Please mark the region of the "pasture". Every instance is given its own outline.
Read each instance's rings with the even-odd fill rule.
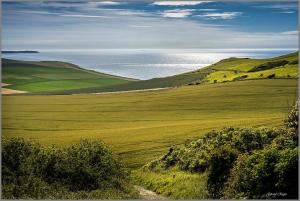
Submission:
[[[196,138],[211,130],[232,126],[244,127],[253,126],[281,126],[292,104],[297,98],[297,79],[262,79],[223,83],[187,86],[157,91],[151,91],[105,94],[52,95],[48,96],[35,95],[29,96],[4,96],[2,111],[2,133],[4,138],[21,137],[37,141],[44,145],[67,146],[77,142],[81,139],[101,139],[111,147],[114,152],[118,154],[128,167],[137,168],[165,153],[169,146],[186,142]]]
[[[63,62],[47,61],[36,62],[30,61],[19,61],[4,59],[2,59],[3,64],[2,69],[2,81],[7,84],[6,88],[34,93],[39,92],[45,92],[62,91],[66,90],[86,88],[95,87],[101,87],[114,85],[128,83],[130,79],[120,77],[96,72],[88,70],[83,69],[75,65]]]

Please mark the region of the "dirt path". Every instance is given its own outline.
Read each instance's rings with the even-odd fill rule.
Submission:
[[[16,90],[5,88],[3,87],[8,86],[9,86],[12,84],[2,83],[1,84],[1,94],[13,94],[28,93],[25,91]]]
[[[28,93],[25,91],[16,90],[5,88],[2,87],[1,90],[1,94],[17,94]]]
[[[161,196],[154,192],[146,189],[140,186],[134,186],[139,192],[140,195],[142,199],[149,200],[166,200],[166,198],[162,196]]]
[[[106,92],[92,93],[95,94],[108,94],[121,93],[125,93],[138,92],[151,91],[155,91],[164,90],[172,88],[173,87],[166,87],[164,88],[159,88],[143,89],[136,90],[122,91]]]
[[[2,83],[1,82],[1,87],[8,86],[12,84]]]

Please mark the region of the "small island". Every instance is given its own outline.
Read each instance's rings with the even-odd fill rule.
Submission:
[[[5,54],[10,53],[40,53],[38,51],[24,50],[22,51],[1,51],[1,53],[7,53]]]

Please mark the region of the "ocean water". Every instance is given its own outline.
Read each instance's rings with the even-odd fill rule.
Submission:
[[[87,69],[91,69],[100,72],[143,80],[153,78],[169,76],[194,70],[211,64],[223,59],[231,57],[256,58],[267,58],[277,56],[296,51],[297,50],[223,50],[183,49],[156,49],[147,50],[137,49],[98,49],[96,50],[50,50],[40,51],[40,53],[16,53],[2,54],[2,58],[16,59],[20,60],[47,61],[45,60],[57,61],[61,61],[73,63]]]

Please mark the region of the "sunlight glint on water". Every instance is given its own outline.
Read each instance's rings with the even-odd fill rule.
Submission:
[[[105,73],[139,79],[148,79],[169,76],[194,70],[211,64],[219,61],[219,60],[231,57],[264,58],[277,56],[291,52],[294,50],[205,50],[191,49],[187,50],[183,49],[174,50],[164,49],[143,50],[139,49],[100,49],[98,50],[47,50],[32,54],[28,53],[2,54],[3,58],[17,59],[22,60],[50,60],[63,61],[73,63],[85,68]]]

